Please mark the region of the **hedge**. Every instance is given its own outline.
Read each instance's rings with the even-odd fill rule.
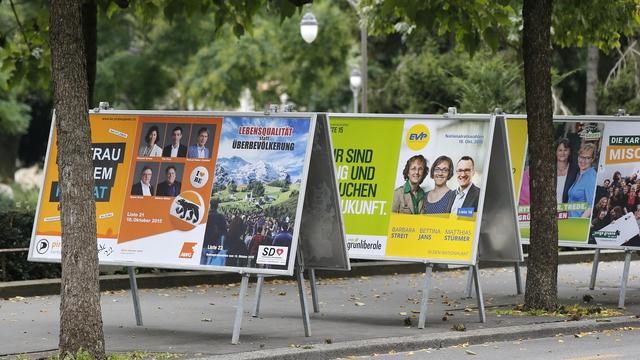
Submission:
[[[0,253],[0,280],[5,281],[12,281],[36,279],[49,278],[59,278],[61,274],[61,268],[59,264],[29,262],[27,259],[28,252],[22,252]],[[34,218],[33,211],[15,210],[10,211],[0,213],[0,229],[3,229],[0,239],[0,249],[29,248],[30,240]]]

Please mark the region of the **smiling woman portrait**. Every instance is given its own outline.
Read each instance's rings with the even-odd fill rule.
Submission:
[[[435,214],[450,213],[450,200],[454,195],[456,193],[447,186],[447,181],[453,177],[453,172],[454,172],[452,159],[447,156],[440,156],[433,163],[430,173],[430,177],[434,180],[435,188],[426,193],[425,209],[424,213],[429,214]]]
[[[425,192],[420,186],[426,177],[429,170],[426,159],[421,155],[415,155],[407,160],[403,172],[405,184],[395,189],[392,206],[392,212],[396,213],[413,214],[419,214],[423,212],[424,208]]]

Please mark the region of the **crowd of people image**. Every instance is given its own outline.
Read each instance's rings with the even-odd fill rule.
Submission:
[[[218,200],[212,199],[205,232],[203,248],[200,264],[206,265],[232,266],[243,267],[268,267],[278,269],[287,269],[286,265],[263,265],[255,263],[260,246],[282,246],[290,249],[293,237],[292,232],[292,225],[288,216],[282,219],[276,219],[265,215],[264,210],[256,210],[250,213],[231,212],[226,215],[218,211]]]
[[[597,187],[595,191],[596,195],[596,202],[594,208],[591,224],[591,230],[595,231],[599,230],[612,223],[629,213],[633,213],[636,220],[640,223],[640,198],[638,192],[640,185],[637,171],[627,176],[623,176],[620,171],[615,171],[612,177],[604,179]]]
[[[443,214],[447,213],[460,214],[459,210],[464,209],[467,217],[477,211],[480,194],[480,188],[473,183],[473,177],[475,173],[475,161],[469,156],[462,156],[454,166],[453,160],[447,156],[438,156],[429,169],[426,158],[422,155],[415,155],[407,160],[403,171],[404,185],[395,189],[392,205],[393,213],[414,214]],[[421,185],[428,174],[435,184],[434,188],[425,192]],[[454,189],[448,187],[447,182],[454,177],[454,173],[459,186]]]

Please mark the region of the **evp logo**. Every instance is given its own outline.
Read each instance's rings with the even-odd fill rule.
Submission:
[[[414,133],[410,134],[410,140],[419,141],[427,138],[428,136],[428,134],[423,132],[419,133]]]
[[[427,126],[423,124],[416,124],[411,127],[407,132],[405,140],[408,147],[412,150],[417,151],[422,149],[426,146],[430,139],[430,132]]]
[[[286,265],[287,258],[288,252],[288,248],[281,246],[269,246],[259,245],[258,252],[256,262],[258,264],[281,265]]]

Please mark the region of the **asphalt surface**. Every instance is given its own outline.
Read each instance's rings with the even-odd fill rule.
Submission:
[[[492,360],[504,358],[507,353],[510,357],[522,360],[552,359],[574,360],[621,359],[638,359],[640,352],[640,329],[630,327],[616,330],[594,331],[536,339],[528,339],[505,342],[490,342],[478,345],[462,344],[442,349],[425,348],[414,351],[397,353],[393,351],[386,354],[374,354],[367,356],[350,357],[349,360],[358,359],[395,360],[410,358],[416,360],[445,359],[450,360]]]
[[[479,323],[476,299],[465,298],[466,270],[435,272],[431,283],[426,329],[417,329],[417,319],[424,275],[419,273],[364,276],[352,278],[321,278],[318,282],[320,313],[311,314],[312,336],[305,338],[296,283],[283,280],[267,280],[263,290],[260,317],[252,318],[250,314],[253,305],[255,284],[251,284],[245,300],[240,345],[230,344],[240,284],[214,285],[139,290],[144,326],[136,326],[130,292],[123,290],[103,292],[101,300],[107,351],[111,352],[142,351],[180,354],[189,358],[248,359],[252,358],[293,359],[320,359],[445,347],[467,343],[471,344],[553,336],[558,333],[572,333],[640,325],[640,287],[637,276],[640,265],[632,261],[626,299],[627,308],[619,313],[611,312],[608,319],[572,321],[566,318],[546,316],[524,316],[499,313],[523,302],[523,295],[517,295],[513,267],[481,269],[481,279],[487,313],[487,323]],[[0,357],[31,353],[34,358],[58,347],[59,296],[53,296],[15,297],[0,301]],[[565,264],[559,267],[559,300],[565,304],[582,303],[584,295],[592,296],[591,304],[613,309],[617,307],[619,287],[623,262],[601,262],[595,291],[588,290],[591,263]],[[463,324],[466,332],[452,330],[455,324]],[[527,271],[523,268],[523,282]],[[311,302],[307,287],[307,299]]]

